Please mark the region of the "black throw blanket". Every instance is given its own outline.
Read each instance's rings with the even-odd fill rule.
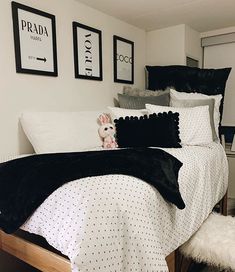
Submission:
[[[86,177],[113,174],[121,174],[133,176],[141,179],[154,186],[164,198],[166,200],[176,205],[179,209],[183,209],[185,206],[179,191],[178,178],[178,173],[182,163],[174,157],[160,149],[142,148],[135,148],[133,149],[126,149],[69,153],[50,154],[34,155],[14,160],[0,164],[0,228],[7,233],[12,233],[16,231],[38,207],[42,204],[44,200],[58,188],[67,182]]]

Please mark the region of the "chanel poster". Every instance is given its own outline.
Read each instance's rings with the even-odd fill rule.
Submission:
[[[113,48],[114,68],[114,82],[133,84],[134,82],[134,42],[125,39],[114,35],[113,38]]]
[[[102,72],[102,34],[100,30],[81,24],[77,22],[73,22],[73,30],[74,52],[74,58],[75,78],[88,79],[93,80],[97,80],[102,81],[103,77]]]
[[[16,68],[16,72],[21,73],[34,74],[52,76],[58,76],[57,67],[57,59],[56,36],[56,29],[55,16],[39,10],[14,2],[12,2],[12,11],[13,25],[15,49]]]

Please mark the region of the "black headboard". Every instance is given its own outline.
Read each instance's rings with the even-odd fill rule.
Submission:
[[[224,95],[224,92],[226,84],[231,68],[215,69],[203,69],[184,66],[178,65],[173,65],[169,66],[146,66],[148,81],[147,88],[151,90],[163,90],[169,87],[173,87],[176,91],[193,92],[197,92],[209,95],[213,95],[220,94]]]

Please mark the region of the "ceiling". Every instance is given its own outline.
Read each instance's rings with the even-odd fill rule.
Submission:
[[[112,16],[143,29],[147,30],[153,30],[180,24],[186,24],[190,26],[194,29],[200,32],[203,32],[226,27],[235,26],[235,0],[76,0]]]

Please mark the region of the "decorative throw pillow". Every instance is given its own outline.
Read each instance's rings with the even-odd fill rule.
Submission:
[[[213,99],[190,99],[172,99],[170,105],[170,106],[175,107],[184,108],[191,107],[202,106],[209,105],[210,121],[212,132],[212,136],[214,141],[219,139],[218,138],[216,134],[216,133],[214,121],[214,108],[215,100]]]
[[[181,100],[203,100],[214,99],[214,109],[213,114],[214,126],[214,131],[212,126],[213,141],[219,138],[219,134],[220,114],[220,107],[222,96],[223,95],[206,95],[198,93],[193,93],[177,92],[176,90],[172,89],[170,89],[170,94],[171,106],[177,107],[175,103],[177,103],[175,101],[180,99]],[[210,113],[212,114],[212,112],[210,109]]]
[[[170,97],[169,93],[164,94],[164,93],[158,96],[147,96],[143,97],[139,96],[131,96],[127,95],[119,94],[118,95],[119,104],[121,108],[132,109],[141,109],[145,108],[145,104],[152,104],[156,105],[169,106],[170,101]]]
[[[155,147],[176,148],[181,147],[180,143],[179,132],[179,114],[177,113],[167,112],[169,113],[164,112],[164,113],[155,114],[151,114],[149,117],[145,116],[139,117],[132,117],[120,118],[115,120],[116,130],[116,135],[118,146],[122,148],[127,147]]]
[[[112,120],[113,122],[115,119],[119,119],[121,117],[125,118],[127,116],[131,116],[140,117],[148,114],[149,113],[147,109],[141,109],[137,110],[131,109],[125,109],[117,107],[108,107],[108,110]]]
[[[24,132],[33,146],[36,153],[45,153],[68,152],[73,152],[92,149],[102,146],[102,142],[97,132],[99,128],[98,120],[98,116],[104,112],[102,111],[82,111],[80,112],[33,112],[23,113],[20,119]]]
[[[151,113],[155,113],[157,114],[162,112],[171,111],[174,113],[179,113],[179,123],[180,137],[182,145],[203,145],[201,146],[207,145],[213,142],[212,136],[212,132],[210,123],[209,106],[201,106],[190,108],[183,108],[167,107],[147,104],[146,107]]]
[[[124,95],[137,96],[158,96],[164,93],[169,93],[170,91],[170,89],[168,88],[165,90],[142,90],[137,88],[133,88],[129,86],[124,86],[123,89],[123,93]]]

